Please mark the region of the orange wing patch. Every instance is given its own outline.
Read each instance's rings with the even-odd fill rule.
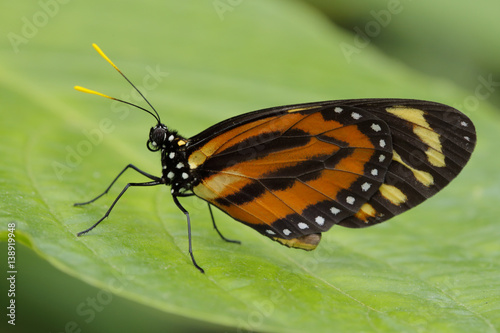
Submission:
[[[325,120],[321,113],[317,113],[310,114],[305,117],[304,116],[291,128],[301,130],[310,134],[311,135],[318,135],[332,130],[341,128],[346,126],[340,122],[333,120]]]
[[[279,117],[269,117],[271,118],[266,118],[242,125],[221,134],[198,149],[198,151],[202,153],[206,156],[210,156],[214,154],[217,150],[221,148],[221,144],[229,141],[239,136],[241,140],[245,135],[241,133],[245,133],[249,130],[258,127],[259,125],[271,123],[275,119]]]
[[[210,150],[212,153],[206,156],[221,153],[230,148],[235,149],[242,149],[251,144],[262,144],[269,140],[274,139],[277,135],[281,134],[284,130],[289,128],[303,117],[300,113],[293,113],[286,116],[266,118],[251,124],[251,126],[239,127],[227,132],[208,143],[203,147],[210,145]],[[204,153],[208,153],[208,149],[203,149]],[[258,132],[259,136],[255,136]],[[256,138],[253,141],[252,138]]]

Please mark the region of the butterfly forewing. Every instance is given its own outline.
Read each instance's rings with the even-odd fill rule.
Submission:
[[[190,166],[197,176],[192,188],[195,194],[213,204],[234,218],[250,226],[266,236],[279,240],[297,239],[302,236],[324,232],[336,224],[348,227],[364,227],[382,222],[415,206],[436,193],[450,182],[462,170],[474,149],[476,137],[473,123],[460,112],[446,105],[424,101],[397,99],[360,99],[321,102],[286,106],[257,111],[226,120],[210,128],[189,140],[188,158]]]

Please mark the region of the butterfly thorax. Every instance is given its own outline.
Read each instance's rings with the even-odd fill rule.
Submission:
[[[191,191],[192,189],[193,177],[188,164],[185,151],[187,140],[179,135],[176,131],[170,131],[164,124],[159,124],[151,129],[147,146],[150,151],[156,151],[160,150],[161,154],[162,172],[162,179],[165,184],[172,186],[172,194],[179,194]]]

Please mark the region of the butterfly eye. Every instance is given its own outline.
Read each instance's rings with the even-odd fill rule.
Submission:
[[[150,129],[149,139],[147,142],[147,148],[151,151],[157,151],[162,147],[164,142],[166,141],[167,135],[167,128],[163,126],[157,126]]]

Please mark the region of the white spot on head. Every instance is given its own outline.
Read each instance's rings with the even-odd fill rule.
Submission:
[[[167,167],[166,165],[162,165],[164,166],[162,167],[164,170],[168,168]]]
[[[349,196],[346,198],[346,202],[351,205],[353,205],[355,201],[355,198],[351,196]]]
[[[373,169],[372,168],[371,173],[373,176],[377,176],[378,174],[378,170],[377,169]]]
[[[379,162],[381,162],[382,163],[385,159],[386,158],[385,155],[381,154],[379,157]]]
[[[174,189],[171,189],[171,193],[174,193]]]
[[[360,119],[362,117],[359,113],[353,112],[352,114],[351,112],[351,117],[356,120]]]
[[[267,229],[266,232],[267,233],[271,235],[275,235],[275,232],[271,230]]]
[[[381,126],[379,124],[374,123],[371,125],[372,131],[373,129],[376,133],[377,132],[381,131]]]
[[[340,113],[344,110],[343,109],[339,107],[335,107],[334,112],[339,113]]]
[[[151,145],[156,147],[157,145],[157,143],[155,141],[150,142],[153,144]]]
[[[291,231],[288,229],[284,229],[283,231],[283,235],[284,233],[287,237],[288,236],[291,234]]]
[[[466,141],[470,141],[470,138],[468,136],[464,136],[464,138]]]
[[[184,165],[182,162],[179,162],[176,166],[176,168],[180,169],[185,166]]]
[[[386,145],[386,144],[385,140],[381,139],[379,142],[380,147],[384,148]]]
[[[315,222],[319,225],[321,226],[324,225],[325,220],[322,216],[318,216],[315,218]]]
[[[464,121],[462,121],[461,124],[461,126],[466,127],[468,126],[468,123]]]
[[[298,227],[301,229],[306,229],[310,227],[305,223],[301,222],[299,224],[298,222]]]
[[[361,185],[361,187],[362,191],[366,192],[367,191],[371,188],[371,184],[367,182],[365,182],[365,183]]]
[[[167,176],[169,179],[173,179],[175,175],[171,170],[167,175]]]
[[[337,215],[339,212],[340,214],[340,209],[339,209],[335,207],[331,207],[330,210],[332,214]]]
[[[169,142],[170,140],[170,142],[174,140],[175,136],[174,138],[174,135],[170,135],[168,139]]]
[[[183,180],[184,179],[188,179],[189,177],[189,175],[187,173],[183,172],[182,175]]]
[[[175,157],[175,152],[171,152],[169,155],[169,158],[172,159]]]

